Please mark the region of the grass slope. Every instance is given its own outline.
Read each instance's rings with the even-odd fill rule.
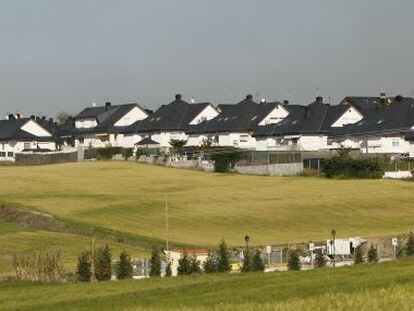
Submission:
[[[414,183],[388,180],[334,180],[298,177],[284,178],[217,174],[167,168],[127,162],[96,162],[30,167],[0,167],[0,174],[5,181],[0,189],[0,202],[17,204],[56,215],[64,219],[115,230],[152,239],[161,239],[165,238],[164,221],[164,197],[168,193],[171,232],[170,239],[176,242],[197,245],[215,245],[223,236],[230,244],[237,245],[243,244],[243,237],[248,233],[252,238],[252,244],[300,242],[327,238],[332,227],[336,227],[339,237],[354,235],[370,236],[408,232],[414,216]]]
[[[16,225],[4,222],[0,220],[0,276],[13,275],[13,270],[11,264],[12,253],[41,251],[39,252],[48,252],[61,251],[64,259],[65,267],[68,271],[72,270],[76,267],[77,257],[81,251],[90,249],[92,244],[91,237],[88,237],[74,234],[29,230]],[[113,259],[117,259],[121,250],[125,250],[134,258],[141,258],[148,255],[147,251],[139,248],[119,243],[108,243],[112,249]],[[105,241],[97,240],[96,245],[104,245]]]
[[[398,262],[308,271],[242,275],[215,275],[161,279],[152,279],[140,281],[129,281],[83,284],[76,283],[60,284],[30,284],[18,283],[0,284],[0,309],[27,310],[31,309],[42,310],[112,310],[116,309],[131,310],[262,310],[411,310],[414,303],[414,260],[403,260]]]

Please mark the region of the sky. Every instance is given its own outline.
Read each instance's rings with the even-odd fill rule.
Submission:
[[[115,104],[137,102],[143,107],[153,109],[172,101],[177,92],[186,100],[193,98],[198,102],[235,103],[241,100],[248,94],[271,101],[287,99],[296,104],[309,104],[319,94],[334,105],[347,95],[376,96],[383,91],[390,95],[414,96],[414,1],[410,0],[255,0],[118,0],[0,0],[0,117],[13,113],[53,116],[62,111],[77,113],[94,102],[102,106],[107,100]]]

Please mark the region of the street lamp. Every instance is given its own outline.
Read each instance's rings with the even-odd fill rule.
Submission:
[[[337,230],[333,229],[332,228],[331,233],[332,238],[331,243],[332,248],[333,260],[333,267],[335,267],[335,243],[336,231]]]
[[[246,248],[248,248],[248,245],[250,238],[247,234],[244,239],[245,240]]]

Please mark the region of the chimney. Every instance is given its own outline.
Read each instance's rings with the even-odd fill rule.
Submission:
[[[252,100],[253,98],[253,96],[249,94],[247,95],[246,96],[247,101],[248,100]]]
[[[41,120],[42,118],[42,120],[46,120],[46,116],[42,116]]]
[[[35,115],[31,115],[30,118],[30,119],[35,120],[36,116],[35,118]]]
[[[322,104],[323,102],[323,97],[321,96],[317,96],[316,99],[316,103],[318,104]]]
[[[105,103],[105,111],[108,111],[111,106],[111,101],[110,103],[109,101]]]
[[[404,101],[403,100],[403,96],[402,95],[398,95],[395,97],[395,101],[400,102]]]
[[[181,94],[176,94],[175,97],[176,100],[181,100],[182,97]]]
[[[15,118],[16,117],[12,114],[9,114],[8,116],[8,120],[14,120]]]
[[[54,119],[52,117],[50,118],[49,119],[49,123],[54,123]]]
[[[283,100],[283,105],[289,105],[289,100]]]
[[[306,106],[305,109],[305,116],[306,118],[310,118],[311,114],[310,115],[310,110],[309,106]]]
[[[385,103],[386,99],[386,93],[385,92],[381,92],[380,95],[380,103],[383,104]]]
[[[40,120],[40,117],[38,116],[37,115],[35,119],[37,120]]]
[[[16,113],[15,117],[17,118],[15,119],[20,119],[21,118],[21,114],[17,113]]]

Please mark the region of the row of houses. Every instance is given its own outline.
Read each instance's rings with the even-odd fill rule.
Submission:
[[[401,96],[387,97],[383,93],[378,97],[346,97],[337,105],[326,104],[322,97],[317,97],[311,104],[305,105],[292,104],[287,101],[279,102],[254,101],[252,95],[248,95],[238,103],[214,105],[208,102],[202,103],[185,102],[179,93],[172,102],[161,106],[154,112],[143,108],[137,103],[114,105],[108,102],[103,106],[87,107],[74,117],[59,125],[52,119],[35,117],[23,118],[18,115],[9,115],[8,120],[0,120],[0,160],[13,159],[14,153],[35,150],[59,150],[71,148],[115,146],[129,148],[146,145],[166,150],[170,147],[171,140],[185,140],[187,146],[200,146],[205,140],[215,146],[232,147],[256,150],[268,150],[285,151],[289,150],[310,151],[323,151],[336,149],[342,146],[360,150],[365,153],[374,153],[401,154],[414,157],[414,98]]]

